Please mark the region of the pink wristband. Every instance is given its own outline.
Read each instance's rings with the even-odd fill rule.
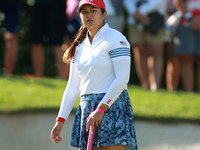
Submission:
[[[60,121],[64,123],[65,121],[65,119],[61,117],[57,117],[56,120],[56,121]]]
[[[97,107],[96,111],[104,114],[105,110],[99,107]]]

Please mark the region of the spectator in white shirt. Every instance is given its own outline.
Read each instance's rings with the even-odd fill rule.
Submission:
[[[166,13],[167,0],[125,0],[125,4],[128,15],[128,37],[131,44],[134,56],[135,65],[138,77],[143,88],[149,88],[154,91],[161,87],[164,65],[163,49],[164,35],[164,17]],[[150,14],[155,13],[159,18],[155,21],[151,21]],[[150,27],[153,27],[153,31],[149,30],[149,25],[151,25]],[[158,25],[160,27],[155,27]]]

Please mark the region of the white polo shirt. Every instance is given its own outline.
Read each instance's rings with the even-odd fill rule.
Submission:
[[[127,88],[127,84],[129,80],[130,72],[130,45],[124,36],[120,32],[109,27],[106,23],[96,34],[91,44],[87,35],[85,39],[77,48],[75,56],[72,60],[70,66],[70,73],[69,77],[68,84],[63,95],[62,101],[60,109],[58,116],[67,119],[80,91],[82,93],[79,95],[90,94],[106,93],[101,102],[100,103],[106,104],[110,107],[112,105],[122,92],[123,90]]]
[[[87,35],[86,38],[78,47],[77,52],[75,58],[74,64],[78,73],[79,73],[81,79],[80,86],[81,95],[87,94],[106,93],[109,87],[115,78],[115,74],[112,62],[121,59],[130,59],[130,46],[128,42],[125,37],[119,32],[113,29],[112,29],[106,24],[98,31],[93,40],[91,44]]]

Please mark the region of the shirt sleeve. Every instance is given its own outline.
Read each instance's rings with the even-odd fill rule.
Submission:
[[[71,64],[70,65],[70,72],[67,86],[65,90],[63,95],[61,104],[60,109],[58,114],[58,118],[59,117],[66,119],[67,119],[71,111],[78,96],[80,91],[80,79],[79,75],[76,70],[75,68],[75,64],[74,59],[73,57]]]
[[[112,83],[105,95],[101,102],[102,103],[108,105],[110,107],[116,100],[122,92],[126,87],[129,80],[130,72],[130,59],[120,59],[122,60],[113,61],[113,64],[116,77],[114,81]]]
[[[110,107],[116,100],[122,92],[127,86],[128,81],[129,83],[130,71],[130,60],[131,62],[130,55],[130,46],[128,42],[124,39],[120,40],[116,40],[118,41],[114,43],[111,50],[109,52],[113,66],[115,75],[115,79],[114,80],[110,86],[104,97],[101,102],[102,103],[107,105]],[[114,39],[113,41],[115,41]]]

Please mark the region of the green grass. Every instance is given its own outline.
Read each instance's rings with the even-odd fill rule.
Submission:
[[[200,120],[200,94],[194,93],[189,93],[181,91],[174,92],[170,92],[166,90],[159,90],[156,92],[152,92],[148,90],[141,89],[141,88],[130,85],[129,86],[129,90],[130,88],[129,95],[130,95],[134,110],[135,113],[138,118],[151,119],[156,119],[165,121],[174,120],[191,121],[195,121],[199,122]]]
[[[67,83],[67,81],[50,78],[38,79],[25,79],[21,76],[0,76],[0,113],[6,113],[29,112],[45,112],[58,111],[61,101],[63,93]],[[181,91],[173,92],[169,92],[165,90],[159,90],[155,92],[152,92],[148,90],[141,89],[139,86],[129,85],[128,87],[132,105],[136,119],[142,119],[162,121],[189,121],[196,122],[200,123],[200,94],[196,93],[189,93]],[[74,106],[73,112],[77,109],[79,102],[79,97]]]
[[[56,108],[59,106],[62,96],[63,92],[67,82],[58,80],[51,79],[44,78],[46,79],[31,79],[27,80],[22,77],[18,76],[11,76],[9,77],[1,77],[0,80],[0,88],[1,86],[0,95],[0,112],[17,112],[21,111],[49,109]]]

